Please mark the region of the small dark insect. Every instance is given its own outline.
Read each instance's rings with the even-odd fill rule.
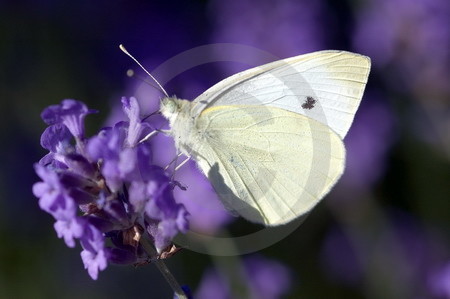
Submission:
[[[306,109],[310,109],[309,110],[313,108],[316,102],[316,101],[313,97],[309,96],[308,95],[306,101],[302,104],[302,108]]]

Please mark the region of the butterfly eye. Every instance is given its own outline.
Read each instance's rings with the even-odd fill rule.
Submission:
[[[161,103],[161,112],[166,116],[171,115],[177,112],[178,110],[178,105],[175,99],[173,98],[164,98]]]

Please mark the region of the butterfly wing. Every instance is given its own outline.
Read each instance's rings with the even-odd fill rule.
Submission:
[[[370,61],[368,57],[353,53],[341,51],[320,51],[273,62],[265,65],[250,69],[227,78],[212,87],[194,100],[192,115],[197,117],[204,109],[216,106],[231,105],[262,105],[280,108],[307,116],[328,126],[343,139],[348,131],[361,100],[370,69]]]
[[[343,172],[345,155],[343,143],[338,135],[328,127],[317,121],[300,114],[269,106],[234,105],[208,107],[197,117],[196,126],[204,139],[196,148],[193,157],[210,180],[219,196],[225,205],[250,221],[272,226],[286,223],[307,212],[328,192]]]

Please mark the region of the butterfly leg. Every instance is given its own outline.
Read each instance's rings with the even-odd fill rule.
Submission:
[[[179,169],[186,163],[190,160],[190,157],[187,157],[186,159],[177,166],[176,165],[175,169],[174,173],[175,172]]]
[[[178,159],[182,154],[183,153],[178,153],[175,158],[174,158],[167,164],[168,165],[164,167],[164,170],[167,170],[173,163],[177,164],[176,163]]]
[[[141,143],[142,143],[148,140],[153,136],[159,133],[161,131],[159,130],[155,130],[153,131],[148,134],[143,138],[138,142]]]

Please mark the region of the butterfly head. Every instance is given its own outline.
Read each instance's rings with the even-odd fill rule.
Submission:
[[[163,116],[167,119],[168,119],[171,124],[172,125],[175,121],[175,119],[179,118],[181,116],[186,116],[190,113],[188,111],[190,110],[191,102],[186,100],[179,99],[175,97],[166,97],[161,100],[160,107],[160,111]]]
[[[164,117],[170,120],[171,118],[179,112],[180,109],[179,100],[173,97],[166,97],[161,100],[160,106],[160,110]]]

